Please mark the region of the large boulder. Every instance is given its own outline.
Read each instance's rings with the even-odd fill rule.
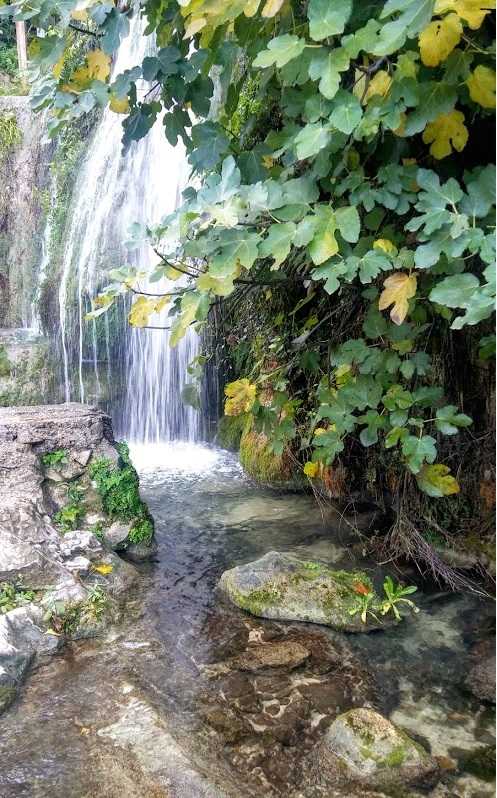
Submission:
[[[352,784],[360,784],[373,789],[389,789],[404,785],[432,783],[438,772],[437,764],[421,745],[414,741],[404,732],[374,710],[365,708],[351,710],[337,717],[311,755],[313,775],[317,783],[328,788],[336,788]]]
[[[334,570],[320,563],[304,561],[288,554],[271,551],[256,561],[230,569],[222,574],[219,587],[235,605],[257,616],[277,620],[291,620],[323,624],[338,630],[353,632],[369,631],[381,626],[381,622],[368,614],[366,624],[361,620],[360,612],[355,612],[363,590],[374,591],[369,577],[363,572]]]

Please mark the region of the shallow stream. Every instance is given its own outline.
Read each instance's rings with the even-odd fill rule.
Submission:
[[[136,448],[131,453],[141,473],[142,492],[155,518],[159,550],[157,562],[141,567],[135,595],[130,599],[122,625],[101,639],[74,643],[29,676],[20,699],[0,720],[0,798],[155,798],[243,798],[247,796],[288,796],[310,798],[320,794],[306,777],[306,756],[333,717],[352,706],[372,705],[430,748],[446,770],[444,785],[432,795],[459,798],[491,798],[496,787],[463,770],[468,753],[493,742],[494,714],[463,689],[470,645],[484,634],[492,619],[492,605],[475,597],[434,592],[419,595],[420,614],[391,629],[367,635],[341,635],[311,624],[277,623],[254,618],[226,604],[216,592],[216,582],[225,569],[257,558],[270,550],[289,551],[341,567],[360,567],[377,574],[377,565],[361,559],[361,547],[337,514],[323,514],[311,496],[262,490],[247,480],[233,456],[218,449],[189,445]],[[251,641],[284,640],[302,641],[312,653],[310,664],[269,674],[211,668],[243,652]],[[413,572],[396,577],[413,580]]]

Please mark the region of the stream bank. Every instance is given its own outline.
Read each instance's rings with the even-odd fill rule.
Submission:
[[[495,787],[476,775],[475,758],[484,760],[493,741],[493,709],[488,702],[478,700],[465,686],[473,644],[487,636],[493,612],[490,604],[470,595],[426,593],[417,598],[421,613],[397,626],[369,635],[344,635],[318,625],[265,620],[253,617],[223,601],[216,589],[221,574],[227,569],[259,558],[272,549],[341,568],[360,568],[373,575],[377,565],[360,558],[338,516],[323,516],[311,497],[257,488],[244,476],[235,458],[223,450],[186,445],[132,447],[132,459],[140,472],[142,493],[156,522],[157,561],[139,566],[139,577],[128,600],[121,623],[93,641],[75,641],[30,676],[20,699],[2,716],[0,794],[6,798],[83,798],[146,795],[173,798],[271,796],[355,795],[351,787],[322,793],[300,765],[335,717],[347,709],[369,705],[402,728],[438,758],[443,777],[431,794],[436,797],[491,798]],[[240,659],[253,645],[284,643],[311,652],[305,661],[260,670],[240,669]],[[219,663],[229,664],[224,673],[214,672]],[[406,789],[401,795],[419,795],[415,789]]]

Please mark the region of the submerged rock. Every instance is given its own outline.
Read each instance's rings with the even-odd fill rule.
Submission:
[[[310,656],[310,651],[297,641],[284,641],[280,642],[270,642],[258,645],[249,645],[242,653],[223,662],[209,666],[204,666],[203,670],[209,676],[215,676],[236,670],[254,673],[262,670],[286,667],[291,670],[301,665]]]
[[[496,703],[496,665],[495,638],[489,640],[485,640],[475,645],[471,652],[471,665],[465,681],[465,685],[470,692],[479,699],[487,702]]]
[[[355,612],[363,590],[374,591],[370,579],[363,571],[356,572],[333,570],[322,564],[300,560],[291,555],[272,551],[258,560],[226,571],[222,574],[219,586],[234,604],[256,616],[279,620],[292,620],[323,624],[339,630],[354,632],[369,631],[382,626],[381,622],[368,615],[365,623],[361,620],[360,612]]]
[[[336,718],[312,754],[313,772],[318,784],[328,787],[338,787],[356,783],[375,789],[391,788],[404,785],[424,783],[433,779],[438,770],[437,763],[421,746],[383,716],[371,709],[362,708],[351,710]]]

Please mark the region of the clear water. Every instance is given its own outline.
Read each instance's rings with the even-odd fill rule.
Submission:
[[[234,456],[211,447],[167,444],[134,448],[132,453],[141,472],[143,492],[157,523],[158,562],[141,567],[138,588],[130,598],[124,623],[104,639],[75,643],[29,677],[21,698],[2,718],[0,786],[1,798],[79,798],[165,796],[172,798],[287,796],[313,798],[318,794],[305,774],[304,758],[334,716],[348,707],[369,702],[431,747],[433,754],[459,762],[465,753],[493,741],[493,714],[462,689],[469,646],[493,613],[490,605],[470,596],[426,594],[419,601],[422,610],[416,618],[390,630],[370,635],[340,635],[314,625],[271,622],[253,618],[227,605],[214,590],[222,570],[257,557],[272,549],[291,551],[345,567],[353,565],[373,570],[375,564],[362,561],[347,530],[331,512],[324,516],[310,497],[261,490],[245,478]],[[283,670],[275,677],[236,672],[210,679],[204,667],[227,660],[245,649],[249,639],[295,639],[312,648],[312,662],[293,672]],[[458,771],[446,774],[447,790],[433,795],[466,798],[491,798],[495,787]],[[339,664],[327,655],[329,646],[338,656]],[[352,789],[339,794],[354,796]]]

